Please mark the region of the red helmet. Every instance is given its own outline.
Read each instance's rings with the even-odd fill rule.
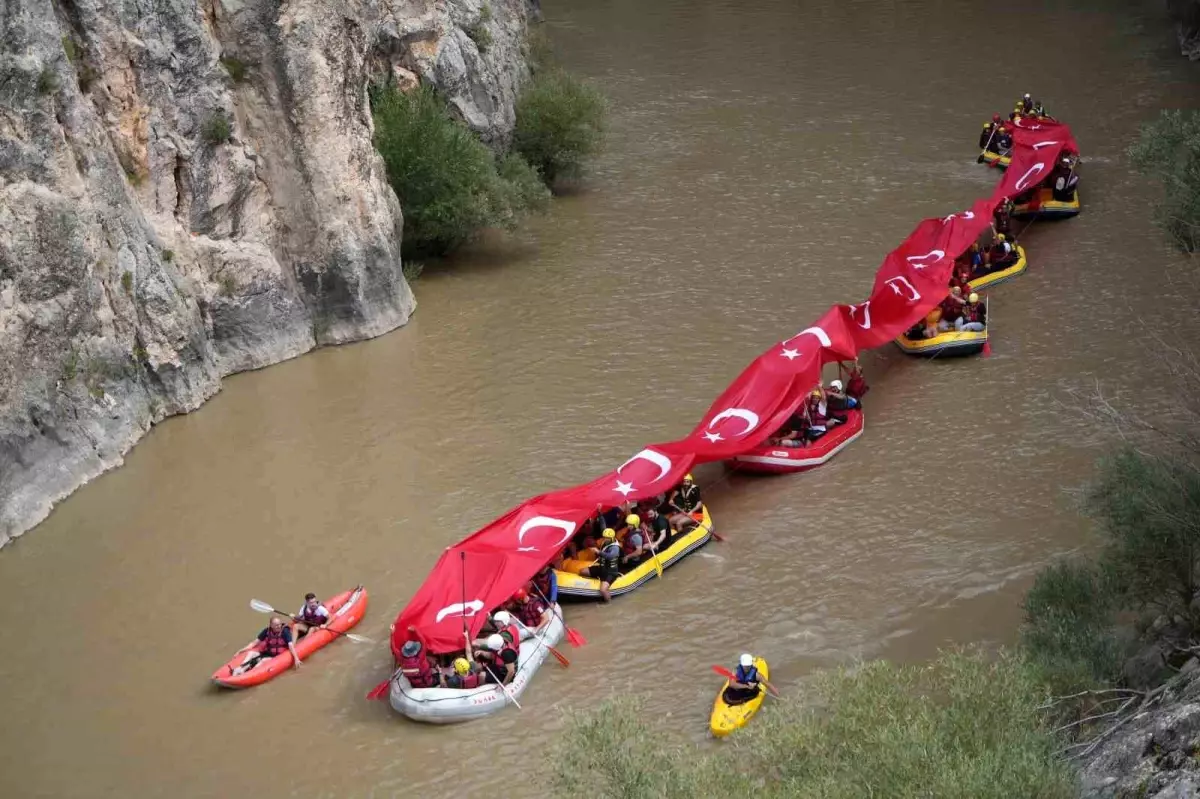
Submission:
[[[514,599],[522,602],[528,599],[528,592],[523,588],[519,588],[514,595]]]
[[[998,113],[994,113],[992,118],[993,122],[999,123],[1002,119],[1001,115]]]

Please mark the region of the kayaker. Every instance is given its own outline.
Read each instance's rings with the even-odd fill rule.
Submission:
[[[440,680],[429,660],[426,648],[420,641],[408,640],[402,645],[398,666],[413,688],[431,688],[437,686]]]
[[[282,618],[276,616],[272,616],[267,627],[258,634],[256,642],[240,649],[238,653],[254,650],[257,654],[244,664],[231,672],[234,676],[239,675],[254,668],[262,660],[272,658],[290,651],[293,657],[293,667],[298,670],[301,666],[301,660],[295,648],[290,628],[284,624]]]
[[[697,523],[691,514],[701,512],[703,508],[699,486],[694,484],[693,476],[689,473],[685,475],[681,484],[670,496],[668,503],[675,512],[668,520],[677,531],[681,532],[687,527],[695,527]]]
[[[497,682],[501,684],[506,684],[511,682],[515,676],[518,659],[518,650],[514,644],[507,642],[501,634],[497,633],[488,637],[486,641],[486,650],[475,652],[475,659],[484,664],[484,669],[481,675],[481,682]]]
[[[305,595],[304,603],[298,613],[292,617],[294,622],[294,629],[296,640],[303,638],[307,633],[313,630],[324,629],[330,619],[330,614],[314,593],[310,592]]]
[[[599,588],[602,598],[606,602],[611,601],[610,586],[620,575],[619,564],[621,553],[621,545],[617,542],[615,530],[608,528],[603,531],[599,547],[592,550],[596,553],[596,560],[589,566],[581,570],[581,574],[597,579],[600,583]]]
[[[724,701],[730,705],[742,704],[756,698],[762,689],[754,658],[751,654],[745,653],[740,656],[738,665],[734,674],[734,678],[724,692]]]
[[[556,575],[553,569],[549,564],[535,575],[532,582],[541,597],[552,605],[557,602],[558,594],[558,583]]]

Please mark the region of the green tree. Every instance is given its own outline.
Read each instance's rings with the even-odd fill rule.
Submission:
[[[451,116],[445,104],[430,86],[423,86],[408,95],[388,86],[373,93],[375,144],[385,162],[389,180],[401,203],[404,215],[403,253],[407,256],[443,255],[464,243],[484,227],[497,226],[512,228],[526,213],[544,206],[549,194],[542,188],[536,192],[530,190],[531,169],[504,158],[499,165],[491,150]]]
[[[1143,126],[1139,139],[1127,150],[1132,162],[1142,173],[1159,178],[1164,186],[1164,196],[1156,210],[1157,221],[1181,250],[1191,254],[1200,249],[1200,111],[1166,110],[1156,120]]]
[[[536,72],[517,102],[513,147],[523,158],[540,171],[546,181],[551,184],[559,178],[578,174],[586,160],[598,152],[603,142],[607,102],[599,90],[560,69],[550,68]]]

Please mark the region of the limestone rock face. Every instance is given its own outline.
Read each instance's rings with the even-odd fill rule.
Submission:
[[[219,389],[223,376],[297,356],[313,348],[376,336],[404,324],[415,308],[400,262],[403,213],[373,146],[367,86],[390,76],[401,85],[434,82],[473,129],[498,147],[511,137],[516,95],[527,74],[522,52],[531,8],[522,0],[7,0],[0,7],[0,545],[42,520],[56,501],[121,460],[125,452],[160,419],[195,409]]]

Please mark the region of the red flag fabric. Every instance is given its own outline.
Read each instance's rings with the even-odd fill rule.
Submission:
[[[444,552],[423,585],[397,618],[391,642],[396,658],[412,624],[421,634],[434,654],[462,650],[465,635],[475,638],[487,615],[553,559],[590,516],[620,503],[648,498],[671,490],[695,464],[726,459],[756,448],[786,422],[818,382],[822,365],[835,360],[853,360],[861,351],[885,345],[919,321],[945,297],[954,262],[990,226],[996,205],[1030,190],[1049,177],[1061,152],[1079,152],[1068,126],[1058,122],[1019,120],[1016,126],[1012,161],[992,195],[964,211],[921,221],[910,235],[883,260],[869,298],[858,304],[834,305],[812,325],[773,345],[751,363],[716,400],[686,438],[646,446],[615,469],[588,483],[531,498]]]

